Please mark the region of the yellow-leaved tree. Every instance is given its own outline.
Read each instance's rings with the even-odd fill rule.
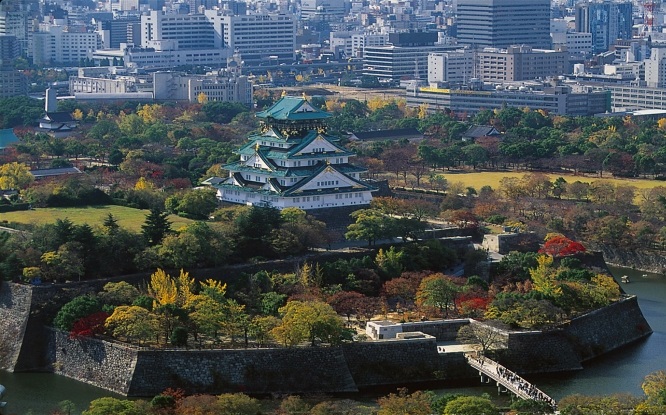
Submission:
[[[120,306],[115,308],[113,314],[107,318],[104,324],[107,330],[111,331],[114,336],[124,338],[130,341],[135,340],[140,344],[144,339],[152,338],[156,335],[159,328],[158,318],[143,307],[135,306]]]
[[[561,294],[561,288],[558,284],[555,278],[556,274],[556,270],[552,267],[553,261],[552,256],[542,255],[537,256],[537,267],[529,270],[530,276],[533,282],[533,290],[540,292],[548,297],[555,297]]]
[[[194,278],[190,278],[189,273],[181,269],[177,282],[178,294],[178,299],[177,303],[180,305],[185,305],[189,303],[195,295],[192,291],[194,288]]]
[[[30,172],[29,168],[23,163],[12,162],[3,164],[0,167],[0,189],[4,190],[17,189],[22,189],[34,181],[34,177]]]
[[[178,287],[176,281],[163,270],[159,269],[151,275],[151,279],[148,288],[149,295],[154,298],[157,305],[162,306],[169,304],[176,304],[178,297]]]
[[[149,181],[144,177],[140,177],[137,181],[134,187],[135,190],[149,190],[154,188],[154,187],[153,183]]]

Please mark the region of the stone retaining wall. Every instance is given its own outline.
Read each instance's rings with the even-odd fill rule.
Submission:
[[[620,301],[603,308],[591,312],[575,319],[562,328],[573,344],[581,361],[586,361],[648,336],[652,333],[652,329],[644,317],[638,305],[638,300],[636,296],[627,296]]]
[[[53,329],[48,329],[48,337],[49,346],[47,357],[54,373],[74,379],[125,395],[130,393],[130,385],[135,375],[135,367],[137,360],[138,349],[134,347],[105,341],[97,339],[83,338],[70,338],[68,333]],[[155,371],[160,371],[161,367],[156,367]]]
[[[47,301],[46,308],[86,291],[84,287],[32,287],[3,283],[0,287],[0,339],[4,356],[0,363],[7,370],[34,370],[49,364],[56,373],[123,394],[137,396],[151,396],[168,387],[181,387],[192,393],[217,393],[242,391],[250,393],[278,393],[353,392],[363,388],[386,385],[403,385],[409,383],[472,378],[476,373],[465,362],[461,353],[437,354],[437,341],[434,337],[347,344],[332,348],[256,349],[244,350],[146,350],[94,339],[70,339],[67,334],[45,329],[43,323],[46,313],[34,304]],[[580,317],[556,330],[545,332],[508,332],[508,349],[499,358],[500,362],[519,373],[545,373],[580,369],[582,362],[648,336],[652,331],[640,310],[636,297],[628,297],[619,302]],[[450,323],[423,322],[409,324],[415,330],[429,332],[442,339],[451,338],[454,329]],[[24,335],[31,326],[35,331],[28,337]]]
[[[340,348],[291,348],[289,349],[267,349],[188,351],[179,350],[167,351],[139,351],[135,370],[129,392],[133,396],[151,396],[159,393],[168,387],[179,387],[190,393],[206,393],[239,392],[258,394],[267,393],[333,393],[358,391],[346,363],[345,357]]]
[[[30,313],[30,308],[32,301],[32,291],[29,287],[0,281],[0,367],[9,370],[13,372],[19,357],[27,324]]]

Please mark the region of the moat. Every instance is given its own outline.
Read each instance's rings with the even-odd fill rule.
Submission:
[[[641,396],[640,384],[644,376],[653,371],[666,369],[666,356],[662,352],[666,346],[666,321],[663,317],[666,313],[666,279],[656,274],[650,274],[642,278],[643,272],[612,268],[617,280],[623,275],[630,276],[632,283],[622,285],[627,293],[638,295],[640,308],[655,332],[646,340],[629,346],[588,363],[583,371],[556,378],[531,378],[542,390],[557,399],[570,394],[579,393],[593,395],[626,392]],[[31,410],[34,415],[46,413],[60,401],[67,399],[75,402],[79,410],[84,409],[90,400],[103,396],[113,396],[110,392],[52,374],[12,374],[0,371],[0,382],[7,387],[6,400],[12,404],[8,414],[25,414]],[[494,388],[445,389],[441,392],[492,393]]]

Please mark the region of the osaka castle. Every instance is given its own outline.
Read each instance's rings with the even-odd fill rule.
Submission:
[[[295,207],[307,210],[369,204],[372,198],[371,192],[377,189],[364,182],[360,176],[366,169],[352,165],[348,160],[356,155],[338,144],[339,139],[327,134],[326,120],[332,114],[316,109],[304,98],[285,96],[269,108],[256,114],[260,121],[260,132],[249,137],[247,143],[235,152],[240,155],[240,161],[223,166],[229,173],[228,178],[215,184],[218,197],[221,201],[250,205],[267,205],[280,209]]]

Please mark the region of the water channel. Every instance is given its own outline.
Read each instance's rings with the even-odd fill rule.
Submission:
[[[657,370],[666,370],[666,288],[666,279],[663,275],[651,274],[620,268],[612,268],[613,273],[618,281],[622,275],[630,276],[631,282],[622,286],[628,294],[638,294],[640,307],[654,332],[647,340],[626,347],[586,364],[585,370],[564,376],[530,378],[540,389],[556,399],[572,394],[599,395],[626,392],[641,396],[640,384],[646,375]],[[87,408],[89,401],[104,396],[115,396],[110,392],[56,375],[43,373],[25,373],[13,374],[0,371],[0,383],[6,386],[7,390],[3,399],[9,402],[4,415],[45,415],[55,408],[60,401],[69,400],[75,403],[78,413]],[[442,393],[462,393],[469,394],[494,393],[495,389],[487,387],[439,390]]]

